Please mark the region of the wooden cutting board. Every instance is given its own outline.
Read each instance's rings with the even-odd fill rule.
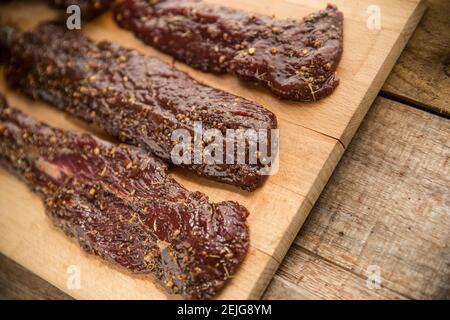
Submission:
[[[218,298],[227,299],[259,298],[268,284],[370,106],[425,10],[426,4],[420,0],[362,0],[358,1],[336,0],[335,4],[344,12],[344,53],[338,71],[342,83],[332,96],[317,103],[298,103],[279,100],[263,89],[239,82],[232,76],[215,76],[196,71],[179,62],[174,62],[175,67],[187,72],[200,81],[260,103],[278,115],[280,131],[280,157],[279,172],[269,178],[263,187],[252,193],[243,192],[235,188],[205,180],[180,170],[172,171],[178,181],[191,190],[199,190],[209,195],[213,201],[237,200],[250,210],[251,248],[243,265]],[[74,241],[67,238],[48,221],[40,200],[12,175],[0,168],[0,251],[9,257],[75,298],[84,299],[161,299],[170,298],[152,284],[151,280],[130,275],[109,265],[94,256],[85,254]],[[325,7],[328,0],[213,0],[224,5],[264,14],[273,14],[279,18],[299,18]],[[62,128],[103,134],[43,103],[34,102],[8,89],[1,74],[0,79],[0,92],[6,95],[9,103],[50,124]],[[139,42],[129,33],[118,28],[112,20],[112,14],[108,13],[81,28],[93,39],[107,39],[173,63],[172,59]],[[41,2],[16,1],[0,7],[0,16],[7,22],[29,28],[41,20],[56,15]],[[370,29],[367,23],[373,4],[381,10],[381,30]],[[79,289],[66,285],[73,271],[72,266],[79,268],[81,280]]]

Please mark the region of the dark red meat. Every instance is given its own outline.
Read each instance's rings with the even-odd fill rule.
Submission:
[[[228,278],[234,274],[246,255],[249,245],[249,231],[246,224],[247,210],[236,202],[211,203],[206,195],[199,192],[190,192],[181,186],[168,174],[163,163],[137,148],[124,145],[114,145],[88,135],[55,129],[37,121],[14,109],[8,107],[4,99],[0,96],[0,163],[20,177],[43,199],[47,213],[55,225],[68,235],[77,239],[83,249],[136,274],[151,274],[167,292],[182,295],[191,298],[210,298],[222,288]]]
[[[341,57],[343,40],[343,15],[334,5],[328,5],[326,9],[310,15],[301,20],[278,20],[271,17],[254,15],[245,12],[208,4],[200,0],[125,0],[114,9],[115,19],[121,27],[128,29],[145,42],[171,55],[193,67],[204,71],[218,73],[233,72],[241,79],[259,82],[265,85],[274,93],[283,98],[304,101],[315,101],[331,94],[339,82],[335,72]]]
[[[6,66],[6,78],[9,84],[36,99],[41,99],[80,118],[94,123],[109,133],[125,142],[140,146],[166,161],[172,161],[171,154],[174,145],[170,134],[177,129],[185,129],[192,133],[194,121],[201,121],[204,130],[217,129],[225,135],[227,129],[254,129],[255,131],[276,129],[277,123],[275,115],[260,105],[199,83],[186,74],[179,71],[159,60],[109,42],[94,43],[77,31],[68,31],[63,27],[53,24],[45,24],[30,32],[20,33],[6,27],[0,30],[0,45],[9,55],[3,59]],[[200,164],[191,163],[182,165],[202,176],[241,187],[248,190],[253,190],[262,184],[264,178],[261,174],[261,170],[264,166],[258,161],[255,165],[248,161],[244,164],[227,164],[224,159],[223,164],[217,163],[209,164],[204,161]]]

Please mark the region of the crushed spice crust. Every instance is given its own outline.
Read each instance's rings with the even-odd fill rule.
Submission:
[[[274,114],[258,104],[197,82],[188,75],[157,59],[106,41],[98,43],[91,41],[78,31],[68,31],[65,26],[52,23],[43,23],[32,31],[22,33],[7,27],[0,28],[0,46],[9,52],[9,57],[4,61],[6,66],[6,79],[10,85],[33,98],[43,100],[71,114],[96,125],[123,142],[139,146],[168,162],[172,160],[171,153],[175,142],[171,140],[171,133],[177,129],[186,129],[193,137],[194,121],[202,121],[203,130],[219,129],[225,137],[227,129],[241,129],[268,130],[277,128],[277,121]],[[258,174],[263,166],[259,161],[255,164],[227,164],[224,151],[223,164],[195,164],[193,153],[191,164],[182,165],[201,176],[240,187],[247,190],[254,190],[262,184],[265,177]],[[231,141],[235,151],[238,143]],[[228,142],[224,139],[225,149]],[[249,153],[247,145],[245,152]]]
[[[338,85],[339,80],[335,72],[343,52],[343,14],[333,5],[328,5],[326,9],[309,15],[302,20],[285,19],[281,20],[266,16],[258,16],[241,11],[206,3],[201,0],[163,0],[152,3],[145,0],[125,0],[114,8],[115,21],[122,27],[131,31],[144,42],[155,47],[164,52],[169,54],[193,67],[206,72],[219,73],[232,72],[242,79],[261,83],[281,98],[302,101],[315,101],[330,95]],[[308,67],[308,72],[301,71],[302,67]]]
[[[61,229],[69,236],[77,239],[83,249],[135,274],[149,274],[169,293],[180,294],[188,298],[202,299],[214,296],[225,284],[227,279],[234,274],[246,255],[249,247],[249,232],[246,222],[248,211],[236,202],[211,203],[206,195],[199,192],[191,192],[182,187],[166,172],[167,168],[161,161],[138,148],[117,146],[88,135],[56,129],[39,122],[15,109],[8,107],[5,100],[0,95],[0,165],[19,176],[28,186],[42,198],[47,213],[55,225]],[[106,176],[98,173],[104,168],[116,174]],[[132,171],[126,168],[126,163],[136,163],[136,168]]]

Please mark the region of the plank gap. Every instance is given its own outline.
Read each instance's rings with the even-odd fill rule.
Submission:
[[[320,259],[326,262],[357,277],[365,281],[367,278],[361,274],[358,273],[353,270],[350,269],[338,264],[338,263],[334,261],[320,255],[306,248],[299,245],[298,243],[294,242],[291,247],[292,248],[290,249],[295,248],[312,257],[318,259]],[[417,300],[408,295],[397,290],[391,288],[383,282],[382,287],[382,288],[386,289],[407,299],[412,300]]]
[[[450,112],[446,112],[446,110],[442,109],[439,111],[435,109],[431,106],[420,102],[420,101],[389,91],[381,90],[379,96],[408,106],[414,108],[427,112],[432,114],[446,119],[450,119]]]

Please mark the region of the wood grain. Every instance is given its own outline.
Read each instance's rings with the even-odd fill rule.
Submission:
[[[338,162],[343,152],[343,147],[339,140],[346,145],[358,126],[407,40],[418,22],[425,7],[420,0],[400,0],[394,1],[380,0],[380,4],[386,9],[385,28],[379,31],[368,30],[366,24],[366,9],[372,1],[368,0],[350,3],[341,0],[336,2],[346,16],[345,25],[345,53],[339,71],[343,83],[331,97],[316,104],[297,104],[280,101],[261,89],[248,87],[231,76],[220,77],[199,72],[179,63],[174,65],[201,81],[259,102],[274,112],[279,119],[280,133],[280,170],[259,190],[250,194],[217,183],[209,182],[178,170],[172,171],[176,178],[189,189],[202,191],[210,196],[213,201],[237,200],[250,210],[251,250],[243,266],[219,298],[256,298],[261,295]],[[49,224],[39,200],[11,175],[0,170],[0,251],[57,287],[77,298],[168,298],[149,281],[130,276],[111,268],[94,257],[83,254],[80,249]],[[271,12],[280,17],[298,17],[325,7],[327,1],[272,1],[226,0],[223,4],[263,13]],[[98,133],[45,104],[33,102],[11,91],[5,85],[2,77],[0,90],[5,93],[11,104],[40,119],[59,127]],[[129,33],[118,28],[113,22],[109,13],[82,27],[86,34],[95,40],[108,39],[170,62],[172,59],[139,42]],[[8,22],[18,23],[23,27],[28,27],[54,14],[42,4],[15,2],[2,9]],[[66,269],[71,264],[80,265],[84,280],[80,290],[70,292],[66,286]]]
[[[0,300],[6,299],[15,300],[19,299],[22,300],[68,300],[72,298],[47,282],[32,273],[0,253]]]
[[[393,298],[392,292],[405,297],[420,299],[449,299],[450,293],[450,123],[447,119],[406,106],[380,97],[372,108],[314,208],[278,272],[278,277],[290,283],[291,291],[284,291],[277,288],[281,285],[275,278],[265,297],[289,298],[292,290],[301,292],[308,297],[340,298],[363,297],[374,297]],[[364,281],[358,284],[361,279],[366,279],[366,272],[369,265],[380,266],[383,291],[366,293]],[[314,270],[319,266],[323,269],[324,263],[327,267],[323,272]],[[315,262],[311,255],[324,260]],[[353,285],[353,289],[349,291],[348,287]]]
[[[409,103],[413,103],[423,108],[448,116],[450,115],[450,5],[450,1],[446,0],[429,0],[430,6],[414,34],[400,57],[388,79],[382,89],[385,94]]]

